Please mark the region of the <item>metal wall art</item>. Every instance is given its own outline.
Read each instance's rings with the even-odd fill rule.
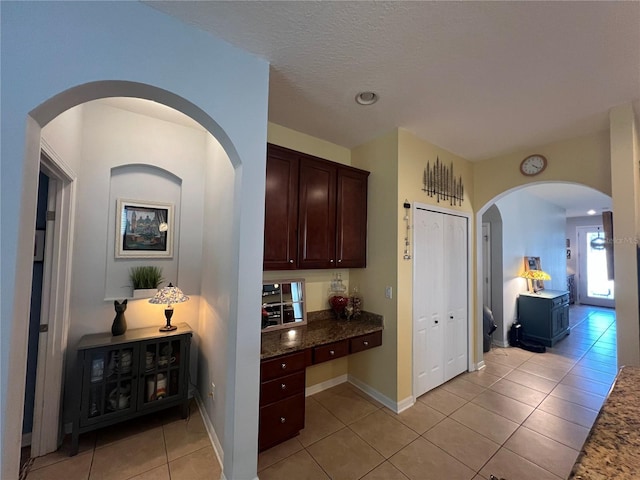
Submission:
[[[453,173],[453,163],[448,167],[441,163],[438,157],[432,167],[428,161],[423,176],[423,190],[430,197],[436,197],[437,202],[444,201],[449,201],[449,205],[456,205],[461,206],[464,196],[464,189],[461,176],[456,178]]]

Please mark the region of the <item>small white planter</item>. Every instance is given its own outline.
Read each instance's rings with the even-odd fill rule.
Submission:
[[[157,289],[133,289],[133,299],[151,298],[152,297],[157,293]]]

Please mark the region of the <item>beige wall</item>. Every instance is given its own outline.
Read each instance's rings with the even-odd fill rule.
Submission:
[[[399,246],[397,236],[398,215],[397,196],[397,176],[398,134],[396,130],[352,150],[353,165],[371,172],[368,184],[368,224],[367,269],[352,269],[349,280],[358,285],[363,296],[364,309],[383,315],[384,319],[383,346],[349,357],[349,374],[394,402],[399,398],[397,381],[398,325],[397,267]],[[393,290],[392,300],[385,298],[385,286],[391,286]]]
[[[611,157],[611,166],[613,191],[612,200],[613,210],[615,287],[618,334],[618,365],[640,365],[640,335],[638,321],[638,288],[637,251],[640,226],[640,192],[638,138],[638,131],[631,105],[613,108],[610,113]]]

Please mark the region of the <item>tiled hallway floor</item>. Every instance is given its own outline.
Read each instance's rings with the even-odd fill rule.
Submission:
[[[542,355],[515,348],[495,348],[485,356],[486,367],[480,371],[464,374],[420,397],[413,407],[397,415],[349,384],[342,384],[307,398],[305,428],[300,435],[259,455],[258,466],[260,480],[357,480],[457,480],[487,480],[491,474],[511,480],[566,479],[617,372],[616,355],[615,311],[578,306],[571,309],[572,334]],[[71,459],[62,451],[35,460],[27,479],[178,480],[219,479],[220,469],[200,417],[195,407],[188,422],[174,416],[164,422],[153,418],[127,424],[126,431],[120,425],[81,437],[81,453]]]

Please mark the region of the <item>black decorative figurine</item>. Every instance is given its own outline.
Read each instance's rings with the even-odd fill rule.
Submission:
[[[117,336],[121,335],[125,333],[127,328],[126,320],[124,314],[127,307],[127,298],[120,303],[116,300],[114,303],[116,314],[112,325],[111,330],[113,336]]]

